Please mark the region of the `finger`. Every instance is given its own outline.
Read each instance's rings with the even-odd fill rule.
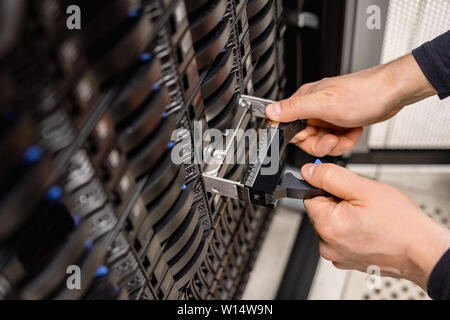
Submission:
[[[314,136],[310,136],[306,139],[295,144],[301,149],[310,154],[318,157],[322,157],[328,154],[335,148],[339,141],[338,137],[334,135],[328,133],[322,136],[318,135]]]
[[[337,136],[339,140],[335,147],[329,152],[329,155],[333,156],[337,156],[341,155],[350,150],[353,149],[360,139],[362,135],[363,131],[362,127],[359,128],[351,129],[347,132],[343,134]]]
[[[332,197],[314,197],[316,198],[305,200],[304,205],[308,215],[317,232],[319,233],[319,236],[321,236],[322,230],[322,225],[328,225],[326,221],[329,221],[330,216],[336,207],[337,203],[338,203],[336,199]]]
[[[305,129],[296,134],[297,135],[293,137],[290,142],[294,144],[304,140],[310,136],[313,136],[318,133],[316,132],[318,131],[316,127],[312,126],[307,126]]]
[[[325,190],[341,199],[348,200],[355,200],[362,199],[366,197],[364,190],[370,190],[371,186],[371,180],[359,176],[344,168],[337,165],[327,163],[325,164],[307,164],[303,166],[301,170],[302,176],[307,182],[314,186]]]
[[[322,95],[319,93],[315,93],[304,95],[295,94],[289,98],[267,106],[266,113],[269,119],[280,122],[291,122],[298,119],[321,118],[326,108],[326,103]]]

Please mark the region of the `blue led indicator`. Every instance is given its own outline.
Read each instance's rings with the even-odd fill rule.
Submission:
[[[185,190],[187,187],[184,183],[182,186],[182,190]]]
[[[75,226],[78,226],[80,222],[80,218],[76,215],[74,215],[76,214],[72,215],[72,218]]]
[[[129,10],[128,16],[131,18],[135,18],[139,16],[140,12],[140,10],[139,9],[135,9],[130,11]]]
[[[162,118],[166,118],[168,115],[168,113],[167,112],[163,112],[161,116]]]
[[[93,246],[93,242],[90,240],[86,240],[84,244],[84,247],[87,249],[91,249]]]
[[[97,270],[95,274],[96,277],[101,277],[106,275],[107,273],[108,275],[108,270],[107,266],[103,265],[100,265]]]
[[[173,147],[175,143],[171,141],[171,143],[170,141],[167,145],[167,148],[172,148]]]
[[[322,164],[322,161],[319,159],[315,159],[317,160],[313,163],[317,165],[318,164]]]
[[[51,201],[55,201],[59,199],[62,196],[63,192],[62,188],[58,186],[52,186],[47,192],[47,199]]]
[[[41,159],[42,155],[42,149],[38,146],[32,146],[28,148],[25,153],[24,156],[25,163],[29,164],[34,163]]]
[[[144,53],[142,53],[140,59],[145,62],[145,61],[149,61],[152,57],[152,55],[150,53],[146,52]]]
[[[154,84],[152,88],[154,91],[160,90],[160,86],[157,82],[157,84]]]

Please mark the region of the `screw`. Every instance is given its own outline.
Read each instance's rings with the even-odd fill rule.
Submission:
[[[250,106],[250,104],[248,103],[249,102],[241,98],[240,102],[239,103],[240,106],[244,108],[249,108]]]

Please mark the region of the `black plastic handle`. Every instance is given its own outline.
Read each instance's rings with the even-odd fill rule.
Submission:
[[[310,199],[319,196],[323,196],[328,197],[332,195],[325,191],[321,189],[315,187],[311,185],[305,181],[295,177],[292,173],[288,172],[281,178],[281,184],[278,186],[273,194],[273,200],[284,198],[301,199]]]

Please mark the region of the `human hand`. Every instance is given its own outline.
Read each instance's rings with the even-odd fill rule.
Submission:
[[[299,119],[308,119],[306,129],[297,134],[291,141],[306,152],[319,157],[327,155],[338,156],[352,149],[361,137],[364,126],[389,119],[397,113],[406,105],[437,93],[423,74],[412,55],[408,55],[391,63],[348,75],[331,78],[326,78],[320,81],[303,85],[290,98],[271,105],[266,108],[267,115],[270,119],[280,122],[289,122]]]
[[[418,284],[426,290],[429,276],[433,268],[450,246],[450,230],[434,221],[422,212],[418,206],[402,192],[388,185],[359,176],[344,168],[331,164],[306,164],[301,170],[303,178],[312,185],[323,189],[337,197],[317,197],[304,202],[308,214],[320,239],[319,246],[322,257],[333,262],[336,267],[342,269],[355,269],[363,272],[367,271],[368,266],[375,265],[380,268],[382,275],[405,278]]]

